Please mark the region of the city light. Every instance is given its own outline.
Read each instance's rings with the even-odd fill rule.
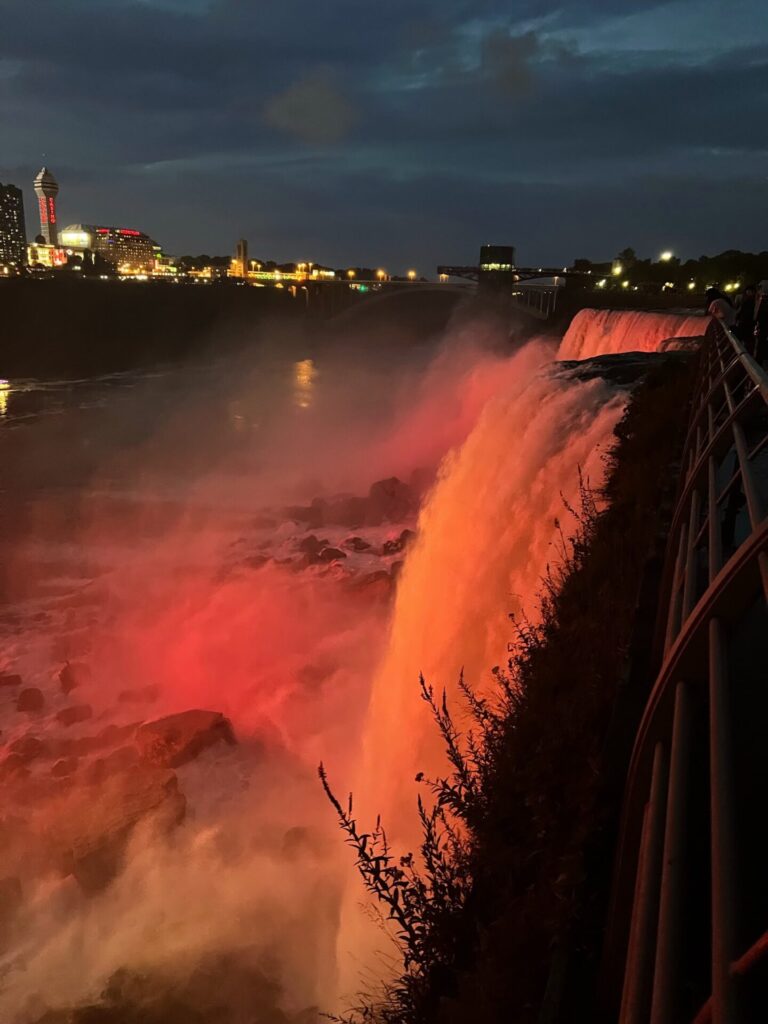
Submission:
[[[408,279],[412,281],[416,279],[417,275],[417,274],[416,270],[410,269],[407,273]]]
[[[695,283],[696,282],[692,281],[688,283],[687,287],[689,291],[691,291],[695,289]]]
[[[674,256],[673,252],[669,250],[664,250],[660,255],[659,260],[662,262],[668,262],[672,260]]]
[[[354,270],[353,269],[349,269],[348,271],[347,269],[347,277],[351,279],[355,277],[356,275]]]
[[[0,416],[4,416],[7,412],[8,406],[8,400],[10,392],[10,382],[5,379],[0,379]]]
[[[596,283],[596,287],[600,288],[604,288],[605,287],[607,283],[607,279],[603,278],[605,279],[598,280]]]
[[[385,280],[387,276],[386,271],[382,269],[377,269],[376,274],[377,278],[381,281]]]
[[[624,288],[628,288],[630,283],[628,280],[623,280],[622,283],[622,287]]]
[[[612,268],[612,276],[620,276],[623,272],[623,265],[620,263],[616,263]]]

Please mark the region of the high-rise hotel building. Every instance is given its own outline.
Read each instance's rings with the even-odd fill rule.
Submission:
[[[59,190],[59,186],[55,178],[47,168],[43,167],[34,180],[34,187],[38,200],[40,219],[41,233],[47,244],[56,246],[58,242],[58,234],[56,204],[56,200]]]
[[[144,233],[134,229],[95,225],[73,224],[63,229],[61,233],[61,244],[67,249],[87,249],[96,253],[119,269],[123,266],[136,270],[152,271],[155,261],[155,242]]]
[[[26,234],[22,193],[20,189],[12,184],[4,185],[0,182],[0,264],[16,266],[20,268],[26,263]]]

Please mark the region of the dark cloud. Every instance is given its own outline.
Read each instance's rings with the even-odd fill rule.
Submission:
[[[733,24],[693,46],[698,11],[715,0],[577,0],[550,4],[521,0],[513,8],[499,0],[445,0],[439,7],[416,0],[394,0],[376,7],[349,0],[322,5],[293,0],[265,5],[246,0],[3,0],[0,46],[0,131],[4,143],[0,178],[24,184],[31,212],[30,179],[44,158],[60,177],[62,216],[68,220],[129,222],[149,230],[173,251],[228,250],[234,237],[250,234],[255,251],[285,259],[298,254],[321,260],[431,266],[444,259],[470,258],[480,238],[509,238],[535,261],[569,259],[576,254],[653,243],[654,231],[684,251],[740,245],[764,248],[768,214],[757,195],[768,177],[768,144],[760,128],[768,99],[767,31],[760,37],[760,0],[753,0],[756,36],[750,48],[733,43]],[[687,47],[652,31],[663,15],[664,33],[674,27]],[[638,17],[643,19],[643,46],[632,47]]]
[[[267,123],[311,145],[337,144],[346,136],[359,116],[328,69],[320,69],[306,76],[269,100],[265,106],[264,115]]]

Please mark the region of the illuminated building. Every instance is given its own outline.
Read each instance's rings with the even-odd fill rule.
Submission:
[[[23,196],[21,190],[12,184],[4,185],[0,182],[0,265],[8,265],[20,267],[24,264],[26,256],[26,235],[23,204]]]
[[[248,258],[248,244],[246,239],[240,239],[237,244],[235,256],[231,262],[230,267],[229,275],[233,277],[244,278],[248,276],[249,269]]]
[[[41,267],[49,269],[65,266],[67,262],[67,254],[64,249],[56,246],[36,242],[30,244],[27,248],[27,262],[31,268],[36,269]]]
[[[78,225],[69,226],[61,231],[61,241],[66,248],[76,250],[88,249],[101,256],[120,271],[124,269],[126,273],[147,272],[154,270],[155,250],[155,243],[149,236],[139,230],[95,225]]]
[[[492,287],[504,287],[510,284],[514,280],[515,260],[515,250],[513,246],[504,246],[487,244],[481,247],[478,277],[478,283],[481,288]]]
[[[59,190],[59,186],[52,174],[47,168],[43,167],[34,180],[34,188],[38,201],[41,231],[46,243],[54,246],[58,244],[58,230],[57,223],[56,200]]]

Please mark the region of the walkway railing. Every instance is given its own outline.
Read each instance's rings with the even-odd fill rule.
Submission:
[[[768,577],[768,376],[727,329],[713,320],[708,328],[681,469],[681,489],[673,518],[668,555],[662,665],[646,705],[632,755],[625,798],[613,902],[607,936],[608,989],[613,989],[619,1024],[741,1024],[768,1018]]]
[[[513,303],[533,315],[541,319],[546,319],[555,312],[557,301],[561,288],[554,285],[533,285],[515,284],[512,293]]]

